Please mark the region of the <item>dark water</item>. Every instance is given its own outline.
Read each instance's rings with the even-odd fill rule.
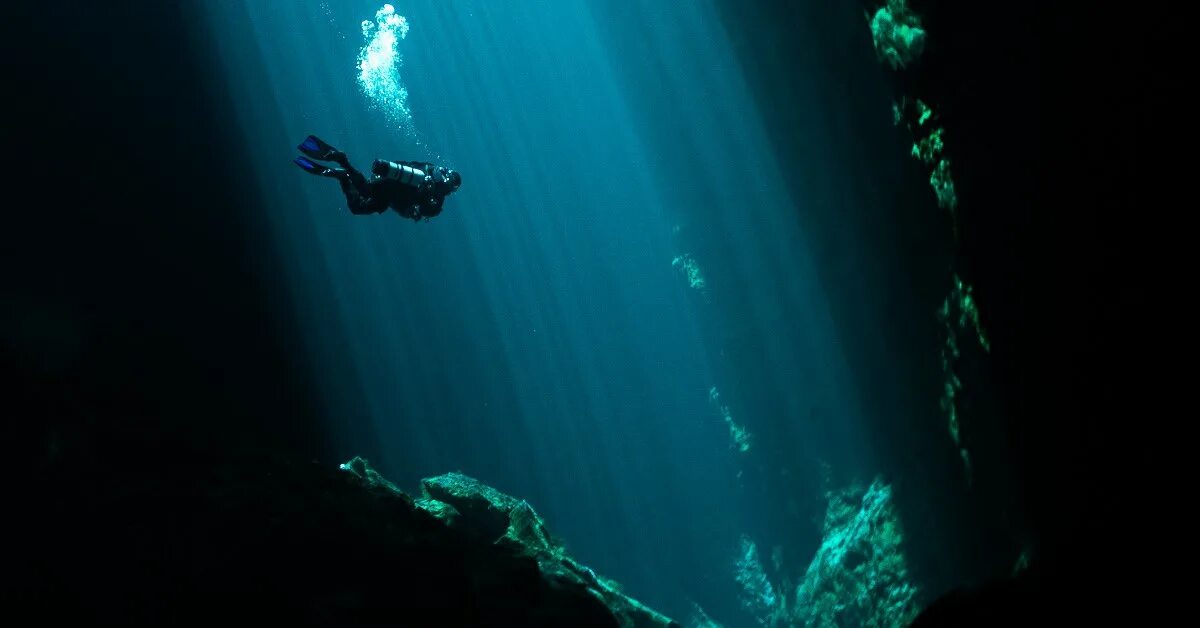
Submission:
[[[768,570],[777,587],[800,580],[821,541],[826,491],[882,477],[893,487],[905,558],[923,603],[952,588],[1007,571],[1022,547],[1018,515],[1004,512],[1003,448],[976,442],[992,484],[972,493],[938,407],[940,329],[935,314],[949,287],[953,263],[947,223],[908,153],[910,138],[891,124],[892,85],[874,55],[859,3],[769,9],[712,2],[463,2],[395,4],[409,28],[383,72],[392,99],[404,88],[404,112],[368,94],[359,78],[363,20],[373,21],[382,3],[353,0],[215,0],[158,6],[63,4],[24,21],[31,41],[53,41],[57,72],[25,71],[20,78],[54,95],[50,109],[23,103],[27,138],[54,164],[58,147],[89,149],[70,230],[52,213],[25,213],[12,231],[56,236],[12,242],[14,257],[45,260],[29,273],[12,273],[6,352],[71,395],[48,394],[63,407],[105,407],[132,431],[163,409],[180,418],[168,428],[200,438],[276,448],[331,465],[361,454],[401,487],[415,487],[418,479],[458,469],[530,502],[577,559],[623,584],[627,594],[684,621],[697,604],[725,626],[753,625],[734,576],[744,537],[754,540],[765,564],[777,546],[782,565]],[[365,169],[373,158],[430,160],[462,171],[464,184],[437,219],[417,225],[394,214],[352,216],[333,182],[305,175],[289,161],[307,133],[321,135]],[[683,270],[692,259],[705,281],[698,290]],[[54,189],[54,169],[46,168],[33,189]],[[733,438],[736,428],[751,435],[744,452]]]

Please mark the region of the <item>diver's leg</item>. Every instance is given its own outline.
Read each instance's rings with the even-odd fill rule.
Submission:
[[[362,193],[361,187],[355,183],[354,178],[348,171],[344,171],[338,178],[338,180],[349,207],[353,213],[358,213],[357,209],[365,205],[367,199]]]
[[[372,192],[371,187],[363,174],[351,165],[348,159],[343,153],[337,162],[344,170],[346,174],[345,179],[348,179],[361,196],[371,196]]]
[[[367,182],[362,174],[347,163],[346,168],[340,175],[338,179],[350,210],[353,214],[364,214],[379,213],[385,210],[387,206],[386,200],[381,195],[375,194],[371,185]]]

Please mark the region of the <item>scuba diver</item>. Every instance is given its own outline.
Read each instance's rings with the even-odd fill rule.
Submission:
[[[301,169],[315,175],[335,178],[339,181],[351,212],[357,214],[382,213],[390,207],[402,216],[416,221],[427,220],[442,213],[444,198],[457,190],[461,183],[461,175],[456,171],[429,163],[410,161],[395,162],[376,159],[372,167],[373,176],[369,179],[350,165],[347,155],[311,134],[297,148],[308,157],[298,157],[293,160]],[[336,162],[341,168],[335,168],[315,163],[313,160]]]

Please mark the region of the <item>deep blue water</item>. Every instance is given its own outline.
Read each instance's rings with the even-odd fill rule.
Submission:
[[[273,237],[257,249],[286,268],[287,283],[273,288],[278,307],[295,313],[301,332],[292,348],[308,367],[333,448],[344,458],[363,454],[398,485],[412,489],[420,478],[458,469],[530,502],[579,560],[623,584],[630,595],[675,618],[687,619],[695,602],[726,625],[745,625],[733,572],[741,534],[778,536],[779,525],[794,526],[804,543],[784,549],[801,574],[819,538],[819,476],[822,462],[846,477],[874,474],[880,436],[871,434],[862,399],[874,394],[850,366],[831,300],[843,311],[869,290],[869,273],[832,291],[806,216],[842,202],[850,214],[862,200],[838,193],[871,185],[870,165],[830,157],[842,141],[827,94],[845,80],[877,84],[879,128],[887,128],[890,106],[860,13],[852,7],[824,34],[846,48],[863,47],[861,75],[827,71],[799,81],[812,89],[789,105],[809,112],[810,125],[794,131],[808,143],[804,168],[784,167],[774,155],[779,133],[765,124],[713,1],[605,3],[599,0],[396,2],[410,29],[397,47],[396,75],[406,92],[405,117],[371,99],[358,79],[363,19],[374,23],[378,0],[211,0],[192,18],[208,21],[220,62],[209,70],[227,86],[256,169],[244,174],[244,187],[265,199],[259,217]],[[460,170],[464,183],[440,217],[419,225],[393,214],[351,216],[335,182],[305,175],[291,163],[296,145],[311,132],[336,145],[364,171],[374,158],[428,160]],[[877,338],[890,313],[878,304],[861,303],[862,338]],[[720,406],[752,435],[748,452],[735,448]],[[697,263],[706,285],[696,290],[675,261],[685,255]],[[859,262],[840,261],[852,278]],[[896,143],[897,165],[907,147]]]

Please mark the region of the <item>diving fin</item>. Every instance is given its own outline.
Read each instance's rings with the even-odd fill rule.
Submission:
[[[293,160],[299,167],[305,171],[318,176],[337,177],[346,172],[343,169],[333,168],[315,163],[304,157],[298,157]]]
[[[312,159],[326,161],[339,161],[340,151],[333,147],[314,135],[310,135],[297,147],[300,151]]]

